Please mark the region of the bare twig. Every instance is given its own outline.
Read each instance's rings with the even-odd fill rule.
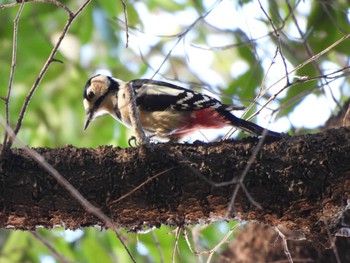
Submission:
[[[350,33],[349,33],[336,41],[331,45],[325,49],[308,59],[293,69],[287,74],[291,75],[290,74],[295,72],[301,68],[322,56],[339,44],[346,40],[346,39],[350,38]],[[283,87],[269,98],[262,106],[262,107],[251,115],[252,117],[257,115],[273,101],[277,98],[278,95],[288,88],[300,82],[305,80],[303,79],[297,79],[295,82],[288,84]],[[265,95],[269,89],[270,89],[276,85],[280,82],[286,77],[284,76],[272,84],[269,88],[264,91],[262,95]],[[308,79],[307,76],[305,79]]]
[[[269,33],[265,35],[260,37],[249,39],[246,41],[244,41],[237,43],[230,44],[222,46],[213,46],[207,47],[201,46],[191,43],[190,42],[190,46],[200,50],[215,51],[221,51],[235,48],[248,46],[248,45],[256,43],[259,40],[263,39],[267,37],[273,33]]]
[[[331,231],[330,233],[329,225],[328,225],[326,220],[324,219],[322,220],[327,230],[327,234],[331,244],[331,247],[337,263],[341,263],[341,262],[338,250],[336,245],[335,240],[336,237],[332,236]]]
[[[9,106],[9,105],[12,88],[16,65],[17,46],[18,26],[20,17],[22,13],[24,7],[25,1],[21,1],[20,7],[14,20],[13,37],[12,54],[12,58],[11,69],[8,87],[6,99],[5,97],[5,113],[6,123],[9,127],[10,123]],[[3,144],[4,145],[3,150],[3,154],[7,147],[6,147],[8,136],[7,132],[5,131],[4,139]]]
[[[22,141],[18,138],[14,132],[6,123],[2,116],[0,114],[0,123],[4,128],[6,130],[12,141],[16,141],[28,155],[47,171],[63,188],[67,190],[67,191],[74,199],[80,203],[80,204],[87,212],[92,214],[102,221],[106,226],[114,231],[121,242],[125,248],[131,259],[135,262],[135,261],[132,255],[121,238],[119,233],[117,232],[118,228],[111,218],[106,215],[98,208],[89,202],[85,197],[81,195],[79,191],[71,184],[52,166],[37,152],[29,147]]]
[[[145,181],[126,194],[122,196],[116,200],[115,200],[110,204],[114,204],[118,202],[119,202],[124,199],[131,195],[140,189],[145,185],[154,179],[174,169],[174,167],[172,167],[153,176],[149,178]]]
[[[288,73],[289,75],[297,71],[308,64],[316,60],[331,50],[336,46],[344,41],[349,38],[350,38],[350,33],[348,34],[347,34],[342,37],[326,48],[315,55],[314,55],[302,63],[301,63],[296,67],[293,69]],[[276,85],[280,82],[286,77],[284,76],[272,84],[270,87],[271,88]],[[284,86],[281,90],[276,93],[279,94],[286,89],[289,85]],[[273,96],[274,98],[267,101],[266,104],[269,104],[276,96]],[[267,92],[266,90],[265,93]]]
[[[250,105],[250,106],[246,108],[246,112],[248,112],[253,106],[256,101],[263,96],[263,88],[267,75],[269,72],[272,66],[275,62],[278,52],[278,47],[277,47],[273,58],[269,66],[260,86],[258,94],[255,97],[253,101]],[[237,130],[237,128],[233,127],[222,137],[222,140],[225,140],[231,137]],[[252,115],[248,117],[247,120],[251,120],[252,118],[256,116],[257,115]],[[243,117],[245,115],[244,113]]]
[[[213,255],[216,250],[220,248],[221,245],[227,241],[230,236],[235,230],[239,225],[238,223],[230,229],[226,234],[222,240],[209,251],[209,255],[207,261],[207,263],[209,263],[210,262]]]
[[[0,5],[0,10],[1,10],[14,7],[15,6],[20,4],[22,3],[14,2],[10,4],[8,4]]]
[[[134,90],[131,84],[129,82],[126,86],[125,93],[126,97],[126,101],[128,101],[128,107],[131,123],[135,134],[137,139],[138,144],[142,145],[146,145],[149,143],[149,139],[146,135],[144,131],[140,122],[138,109],[136,105]]]
[[[188,235],[187,231],[184,230],[183,232],[184,238],[191,252],[192,253],[193,253],[199,257],[199,263],[205,262],[204,261],[204,256],[193,252],[195,251],[199,251],[203,244],[201,244],[200,239],[201,236],[203,236],[201,232],[203,230],[207,228],[209,226],[205,225],[193,225],[195,226],[191,227],[191,239],[193,243],[193,249],[188,239]]]
[[[235,177],[229,181],[223,182],[218,183],[214,182],[203,175],[201,173],[194,165],[192,166],[189,160],[184,159],[182,156],[177,156],[178,160],[182,165],[190,170],[201,179],[207,183],[214,187],[219,187],[226,186],[231,184],[235,184],[239,182],[239,178]]]
[[[293,12],[291,4],[289,0],[286,0],[288,8],[289,8],[292,15],[292,18],[301,38],[303,41],[304,46],[308,55],[311,57],[313,56],[313,52],[305,36],[305,35],[299,25],[299,23]],[[339,102],[335,97],[333,92],[329,85],[329,83],[326,79],[320,79],[320,81],[325,83],[323,84],[328,86],[328,91],[330,92],[332,99],[336,104],[338,108],[341,108],[341,106]],[[312,63],[320,75],[324,75],[323,74],[322,70],[316,61],[313,61]]]
[[[86,210],[88,212],[92,213],[104,222],[110,227],[114,227],[112,220],[102,213],[98,208],[94,206],[79,193],[58,171],[48,163],[46,161],[41,155],[34,150],[30,148],[16,136],[9,126],[6,125],[6,123],[0,115],[0,123],[8,133],[12,140],[16,140],[26,153],[30,156],[57,180],[57,182],[67,190]]]
[[[49,242],[44,239],[41,235],[34,231],[31,231],[32,236],[34,237],[48,249],[56,259],[59,262],[68,263],[73,262],[66,258],[55,249]]]
[[[48,3],[53,4],[62,9],[67,13],[70,17],[74,15],[73,14],[69,8],[62,3],[58,1],[54,0],[26,0],[22,1],[23,4],[23,2],[30,3],[28,2],[41,3]],[[20,2],[15,2],[14,3],[2,5],[0,5],[0,10],[10,8],[15,6],[22,3]]]
[[[182,38],[182,34],[181,37],[178,38],[176,42],[173,46],[169,51],[163,60],[158,68],[154,73],[151,78],[152,79],[157,75],[165,63],[169,58],[171,56],[172,52],[181,40]]]
[[[290,87],[296,84],[303,83],[305,83],[321,79],[329,79],[328,83],[330,83],[348,74],[344,71],[349,67],[345,67],[345,68],[338,70],[335,71],[328,74],[319,76],[311,77],[296,77],[295,76],[296,80]],[[320,85],[318,85],[314,87],[303,91],[297,94],[297,95],[290,99],[282,105],[274,110],[274,112],[280,111],[286,108],[295,103],[306,96],[320,89]],[[343,72],[343,74],[338,74],[336,73],[341,73],[339,72]]]
[[[127,6],[124,0],[121,0],[123,7],[125,23],[125,27],[126,33],[125,31],[126,37],[126,48],[128,48],[129,38],[129,28],[128,21]]]
[[[295,72],[306,65],[316,60],[331,50],[336,46],[344,41],[349,38],[350,38],[350,34],[347,34],[342,37],[336,41],[331,45],[325,49],[300,64],[289,72],[288,71],[288,75],[289,75]],[[248,118],[250,119],[256,116],[257,115],[273,101],[278,97],[278,95],[288,88],[298,83],[315,79],[306,77],[304,78],[299,78],[295,81],[291,83],[289,83],[289,85],[287,80],[287,84],[274,94],[256,111]],[[261,93],[261,96],[264,96],[268,91],[270,89],[286,78],[286,76],[284,76],[272,84],[268,89],[264,90],[265,91]],[[315,77],[318,79],[323,77],[325,76],[318,76],[320,77]],[[332,72],[334,73],[327,74],[330,75],[335,73],[337,72]]]
[[[192,253],[198,255],[202,252],[198,252],[192,248],[191,242],[189,241],[188,234],[186,229],[184,229],[183,232],[183,236],[186,242],[188,247],[191,252]]]
[[[178,39],[174,45],[169,51],[158,68],[154,73],[152,77],[152,80],[156,74],[157,75],[160,70],[163,66],[170,56],[172,52],[178,44],[187,34],[197,23],[201,21],[213,11],[216,6],[222,2],[222,0],[218,0],[211,6],[210,6],[208,10],[203,14],[198,17],[192,24],[187,27],[184,31],[177,35]]]
[[[123,238],[119,232],[117,228],[113,228],[113,230],[119,240],[128,254],[130,258],[132,261],[132,262],[136,263],[136,260],[135,259],[126,245],[123,239]]]
[[[348,34],[347,34],[342,37],[326,48],[315,55],[314,55],[304,62],[300,64],[295,68],[288,73],[290,74],[296,71],[315,60],[322,56],[331,50],[336,46],[344,41],[350,37],[350,33]],[[282,78],[273,84],[274,85],[276,84],[284,78],[284,77]]]
[[[155,244],[159,254],[160,259],[160,263],[164,263],[165,261],[164,262],[164,257],[161,246],[160,245],[159,241],[154,231],[151,231],[152,238]]]
[[[284,248],[284,251],[288,259],[288,261],[289,263],[293,263],[293,260],[288,247],[287,238],[277,227],[274,227],[275,231],[277,232],[279,236],[282,240],[282,244]]]
[[[184,238],[187,244],[189,249],[193,254],[198,255],[203,255],[208,254],[207,263],[209,263],[210,262],[212,257],[216,250],[220,248],[220,246],[226,242],[230,236],[236,229],[241,224],[237,223],[230,229],[219,243],[215,245],[212,249],[204,251],[197,251],[193,250],[193,249],[190,242],[188,238],[187,232],[184,231]]]
[[[285,74],[287,85],[290,84],[289,77],[288,69],[287,66],[285,58],[282,51],[282,47],[279,33],[274,24],[272,20],[267,13],[261,3],[260,0],[258,0],[260,7],[264,14],[266,16],[270,23],[273,29],[277,39],[279,49],[278,47],[278,49],[281,56],[282,61],[283,61],[285,72]]]
[[[178,249],[178,242],[181,231],[182,230],[181,227],[177,227],[176,230],[175,241],[172,253],[172,263],[175,263],[176,250]]]
[[[269,75],[270,71],[272,68],[272,67],[276,62],[276,60],[278,53],[279,48],[277,46],[273,57],[266,71],[266,72],[263,77],[262,81],[259,88],[259,92],[258,93],[253,101],[257,101],[258,99],[262,97],[262,93],[264,89],[266,80],[268,75]]]
[[[330,83],[342,77],[349,75],[348,71],[349,67],[349,66],[343,68],[327,74],[319,76],[312,77],[308,77],[304,76],[303,77],[295,76],[294,77],[296,80],[289,86],[288,87],[291,87],[297,84],[301,83],[305,83],[321,79],[329,79],[328,83]],[[315,87],[305,90],[301,92],[286,102],[281,106],[272,111],[274,112],[278,112],[291,105],[302,98],[320,88],[320,86],[315,86]],[[251,115],[249,119],[254,116],[255,116],[260,113],[260,111],[256,111],[255,113]],[[265,108],[268,105],[264,104]],[[283,90],[287,87],[286,85]],[[277,92],[280,93],[281,91]]]
[[[92,0],[87,0],[83,2],[83,3],[74,14],[70,15],[66,24],[63,29],[61,34],[57,42],[51,52],[51,53],[45,63],[37,78],[29,92],[24,102],[18,118],[16,126],[14,129],[14,134],[17,135],[21,127],[23,119],[27,109],[32,97],[43,77],[46,72],[53,61],[58,49],[69,29],[72,23],[75,19],[84,9],[89,3]],[[7,148],[11,147],[13,143],[13,141],[11,141],[7,144]]]
[[[226,216],[227,218],[230,214],[233,208],[233,206],[239,190],[242,187],[246,195],[252,204],[259,208],[259,209],[263,209],[262,208],[252,197],[249,193],[244,186],[244,179],[248,173],[256,157],[262,146],[268,130],[264,130],[262,136],[259,140],[259,141],[249,159],[242,173],[239,178],[236,186],[233,193],[227,210]]]

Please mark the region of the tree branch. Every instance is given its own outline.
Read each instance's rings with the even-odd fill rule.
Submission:
[[[157,144],[149,149],[144,147],[123,149],[108,146],[95,149],[77,148],[70,146],[58,149],[40,148],[34,149],[39,153],[52,165],[88,200],[114,221],[119,226],[134,230],[163,224],[180,226],[206,221],[239,219],[246,220],[254,220],[274,226],[284,225],[291,229],[303,231],[307,239],[320,245],[328,242],[328,230],[333,236],[340,227],[350,227],[340,223],[350,194],[350,128],[329,129],[322,133],[286,138],[276,141],[263,143],[244,180],[244,186],[255,201],[260,204],[262,210],[252,204],[243,191],[239,191],[233,203],[235,214],[226,215],[237,180],[244,170],[259,140],[251,137],[241,141],[229,141],[206,144],[198,142],[191,144]],[[9,227],[25,229],[33,229],[39,225],[49,228],[60,223],[71,229],[83,226],[104,225],[102,221],[90,214],[62,187],[21,149],[12,149],[12,153],[0,160],[2,170],[0,172],[0,227]],[[132,191],[132,193],[118,203],[114,201]],[[219,187],[214,186],[223,182],[233,182]],[[161,176],[155,175],[173,167]],[[133,189],[147,181],[141,188]],[[146,181],[154,175],[154,180]]]

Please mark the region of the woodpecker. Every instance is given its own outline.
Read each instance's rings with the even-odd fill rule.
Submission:
[[[83,102],[86,113],[86,120],[84,126],[85,131],[91,122],[95,119],[106,114],[110,115],[127,127],[131,127],[131,124],[125,92],[127,85],[132,87],[139,114],[140,123],[144,131],[149,135],[175,140],[179,139],[201,129],[216,128],[221,128],[227,126],[233,126],[249,133],[261,136],[265,131],[266,137],[281,137],[280,133],[267,130],[256,124],[237,117],[231,113],[231,111],[244,109],[244,107],[231,106],[223,104],[218,100],[210,96],[174,85],[166,82],[148,79],[137,79],[127,82],[108,76],[99,74],[90,78],[85,85],[83,97]]]

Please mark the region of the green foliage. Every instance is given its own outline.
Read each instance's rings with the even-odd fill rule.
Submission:
[[[10,263],[23,262],[41,262],[43,257],[56,257],[56,259],[62,260],[61,256],[65,259],[72,262],[102,262],[106,263],[111,262],[131,262],[129,255],[114,232],[110,230],[100,230],[96,228],[86,228],[82,231],[74,232],[72,231],[64,232],[62,228],[51,230],[40,229],[37,232],[39,239],[28,232],[3,230],[0,235],[7,235],[7,242],[2,246],[0,254],[0,262]],[[163,226],[161,228],[148,231],[140,234],[130,233],[120,229],[119,234],[137,262],[161,262],[163,258],[165,263],[171,260],[176,241],[176,232],[174,228]],[[235,223],[231,223],[217,222],[210,225],[198,225],[194,231],[190,229],[186,229],[187,235],[189,240],[193,240],[193,232],[196,236],[196,243],[191,242],[191,249],[186,241],[182,231],[178,238],[178,246],[175,250],[175,258],[177,262],[183,261],[190,262],[198,261],[199,257],[206,258],[208,253],[203,253],[203,255],[197,255],[190,251],[203,252],[207,252],[223,240],[228,230],[234,227]],[[42,242],[48,242],[58,255],[53,255]],[[215,259],[223,249],[227,247],[228,243],[226,241],[214,254]],[[227,239],[231,240],[234,234]]]

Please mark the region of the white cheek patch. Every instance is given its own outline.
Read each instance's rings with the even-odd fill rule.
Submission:
[[[84,99],[83,102],[84,108],[86,112],[87,114],[88,112],[88,111],[90,108],[90,102],[86,99]]]

